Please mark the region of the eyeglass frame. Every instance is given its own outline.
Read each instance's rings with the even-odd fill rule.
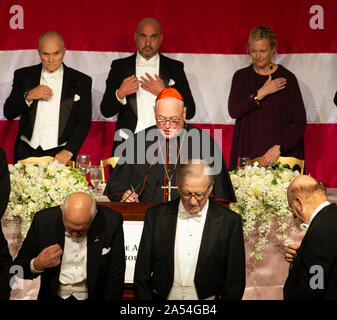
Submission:
[[[155,117],[156,122],[160,125],[165,126],[168,120],[168,122],[169,122],[171,126],[177,126],[179,122],[182,118],[184,113],[184,111],[183,111],[178,119],[161,119],[163,120],[156,118]]]
[[[182,190],[178,188],[179,193],[181,197],[184,197],[184,199],[189,200],[193,197],[199,202],[203,200],[208,192],[210,188],[213,184],[209,185],[208,185],[207,189],[203,192],[198,195],[197,194],[199,193],[193,193],[187,192],[190,194],[186,195]]]

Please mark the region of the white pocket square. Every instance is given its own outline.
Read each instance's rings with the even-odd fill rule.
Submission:
[[[105,255],[110,252],[111,248],[111,247],[107,248],[103,248],[102,251],[102,255]]]
[[[76,94],[75,94],[74,98],[74,102],[79,101],[80,100],[80,96]]]
[[[168,85],[171,86],[175,85],[175,81],[172,79],[170,79]]]

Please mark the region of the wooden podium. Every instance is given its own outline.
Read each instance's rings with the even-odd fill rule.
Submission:
[[[135,203],[115,202],[97,202],[97,204],[107,207],[116,211],[122,214],[124,220],[127,221],[143,221],[147,209],[157,204],[158,203]]]

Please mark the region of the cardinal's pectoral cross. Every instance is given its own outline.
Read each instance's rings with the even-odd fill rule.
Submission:
[[[171,201],[171,189],[177,189],[177,186],[173,186],[171,185],[171,181],[169,178],[168,182],[168,186],[163,186],[160,188],[164,189],[168,189],[168,201]]]

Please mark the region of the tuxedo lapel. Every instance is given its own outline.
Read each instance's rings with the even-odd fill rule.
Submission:
[[[74,98],[77,88],[78,84],[78,80],[73,78],[71,70],[63,64],[63,78],[61,98],[59,118],[59,128],[58,137],[60,138],[65,128],[71,113],[73,106],[74,102]]]
[[[42,64],[33,67],[32,68],[29,72],[28,71],[25,77],[25,86],[24,91],[27,92],[32,89],[36,87],[40,84],[41,74],[42,68]],[[34,128],[35,121],[36,117],[37,108],[38,100],[33,100],[33,101],[30,108],[31,108],[31,112],[29,114],[29,120],[32,128]]]
[[[130,57],[130,62],[126,64],[124,79],[131,76],[132,75],[136,75],[136,54],[135,54]],[[136,93],[133,94],[129,96],[128,97],[128,101],[133,111],[137,117],[138,119],[137,102],[137,97]]]
[[[55,226],[55,233],[56,243],[60,245],[60,246],[63,252],[64,251],[65,231],[64,225],[62,219],[62,212],[59,206],[54,209],[58,211],[59,217]],[[56,296],[59,285],[59,277],[61,269],[61,262],[55,269],[55,271],[52,276],[51,283],[51,288],[52,286],[51,292],[55,294]]]
[[[163,55],[159,53],[160,59],[159,73],[159,77],[163,80],[165,88],[166,86],[166,89],[169,85],[170,75],[170,71],[167,62],[165,61],[166,59]]]
[[[223,219],[223,215],[220,215],[218,212],[219,209],[213,204],[211,200],[209,200],[209,206],[205,223],[199,252],[197,265],[195,274],[198,275],[198,274],[202,268],[203,264],[207,261],[208,257],[211,252],[214,245]]]
[[[175,239],[176,233],[177,217],[178,211],[179,199],[174,201],[168,206],[166,206],[166,211],[161,217],[161,226],[160,224],[161,230],[162,240],[161,247],[167,263],[170,274],[173,279],[174,275],[174,259]]]

